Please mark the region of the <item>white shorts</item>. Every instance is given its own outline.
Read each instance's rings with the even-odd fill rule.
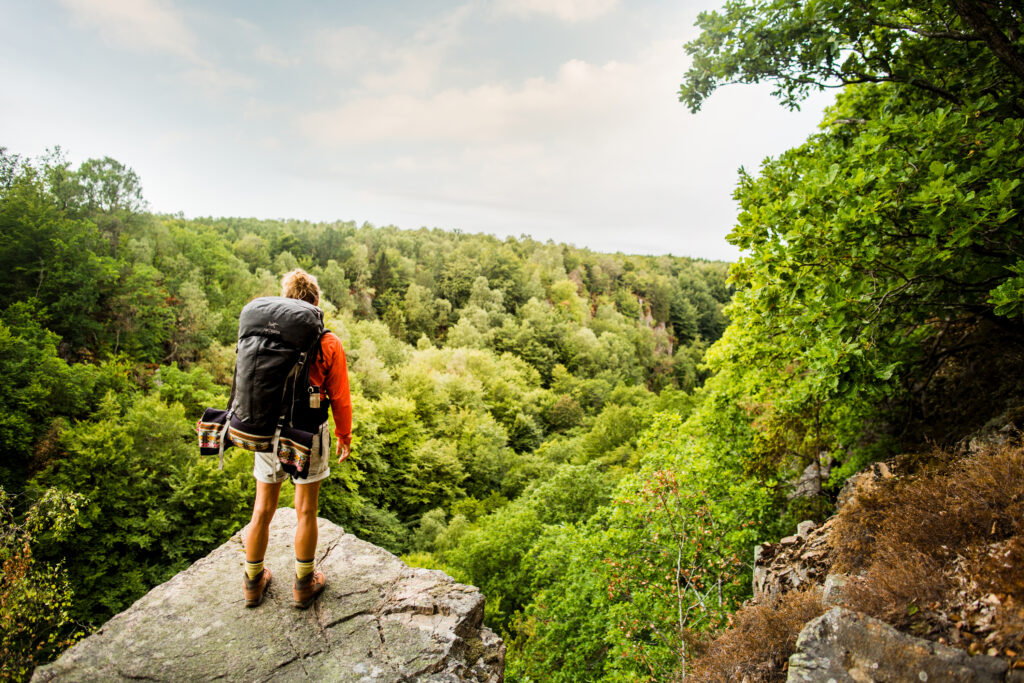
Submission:
[[[298,479],[292,476],[292,482],[297,485],[313,483],[325,479],[330,476],[331,437],[328,423],[326,421],[314,439],[313,446],[310,453],[310,464],[308,476],[304,479]],[[282,483],[291,476],[284,471],[276,455],[269,452],[255,452],[253,475],[257,481],[269,484],[277,484]]]

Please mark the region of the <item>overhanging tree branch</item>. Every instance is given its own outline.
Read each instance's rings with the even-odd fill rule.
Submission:
[[[981,5],[973,0],[952,0],[952,5],[962,20],[979,34],[988,47],[1010,70],[1018,79],[1024,82],[1024,56],[1002,31]]]

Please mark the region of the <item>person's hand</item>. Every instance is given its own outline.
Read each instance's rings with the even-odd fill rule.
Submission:
[[[340,464],[349,456],[351,451],[351,447],[342,443],[339,440],[337,443],[336,453],[339,457],[337,462]]]

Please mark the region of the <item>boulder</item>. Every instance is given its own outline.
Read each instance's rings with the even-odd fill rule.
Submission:
[[[812,520],[806,520],[797,524],[797,536],[806,541],[808,539],[809,535],[818,525]]]
[[[879,683],[919,681],[923,682],[966,683],[1003,682],[1008,666],[1005,661],[989,656],[970,656],[964,651],[904,634],[881,621],[840,607],[835,607],[807,624],[798,637],[796,651],[789,659],[789,682]]]
[[[823,483],[827,482],[830,475],[833,463],[832,457],[825,451],[818,455],[818,460],[807,465],[793,485],[793,489],[787,497],[791,500],[801,497],[814,497],[821,493]]]
[[[500,683],[503,678],[505,648],[501,640],[482,624],[485,599],[477,588],[459,584],[441,571],[410,568],[389,552],[353,536],[327,520],[319,519],[319,543],[315,566],[327,574],[326,590],[308,611],[292,607],[293,548],[296,514],[291,508],[282,508],[274,515],[266,561],[274,577],[261,607],[245,609],[242,588],[244,553],[241,532],[167,582],[155,588],[52,663],[37,670],[32,680],[103,680],[202,681],[206,680],[285,681],[314,680],[351,681],[472,681]]]

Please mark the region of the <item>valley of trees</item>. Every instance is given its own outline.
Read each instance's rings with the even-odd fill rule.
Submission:
[[[1001,413],[1024,414],[1024,186],[1024,14],[1015,4],[767,1],[737,2],[701,16],[680,98],[694,111],[723,83],[772,82],[783,104],[794,107],[813,88],[838,89],[819,133],[752,173],[741,171],[736,196],[742,208],[729,240],[744,252],[733,266],[682,258],[599,254],[565,245],[427,230],[243,219],[186,219],[146,213],[139,177],[112,158],[71,166],[57,150],[38,160],[0,156],[0,364],[3,532],[0,536],[0,650],[7,677],[17,678],[223,541],[247,519],[252,496],[251,456],[231,451],[224,472],[196,454],[193,425],[203,407],[226,402],[238,312],[251,297],[277,292],[280,273],[300,265],[319,277],[329,325],[345,343],[354,393],[354,454],[322,489],[321,515],[421,566],[440,568],[484,590],[489,624],[507,638],[509,681],[682,680],[709,637],[749,593],[751,548],[828,513],[846,476],[896,450],[955,443]],[[816,496],[792,496],[796,477],[832,465]]]
[[[686,414],[704,374],[699,359],[725,327],[726,265],[682,258],[612,255],[532,240],[364,226],[236,219],[184,219],[147,213],[135,172],[113,159],[91,160],[74,169],[57,150],[36,161],[3,154],[0,263],[8,275],[0,289],[3,459],[0,480],[11,525],[4,542],[4,559],[23,567],[4,574],[5,622],[14,625],[3,646],[13,653],[46,634],[39,662],[216,546],[248,519],[254,492],[249,453],[229,449],[225,471],[197,455],[193,425],[204,407],[227,404],[239,310],[253,297],[279,293],[281,274],[301,265],[319,278],[328,325],[347,347],[355,413],[354,456],[335,470],[321,494],[321,514],[375,544],[487,587],[492,623],[506,629],[532,598],[528,580],[518,574],[518,560],[547,529],[587,519],[608,499],[616,482],[640,467],[638,440],[659,413]],[[43,595],[32,587],[47,576],[53,587]],[[27,519],[62,519],[62,524],[20,522]]]

